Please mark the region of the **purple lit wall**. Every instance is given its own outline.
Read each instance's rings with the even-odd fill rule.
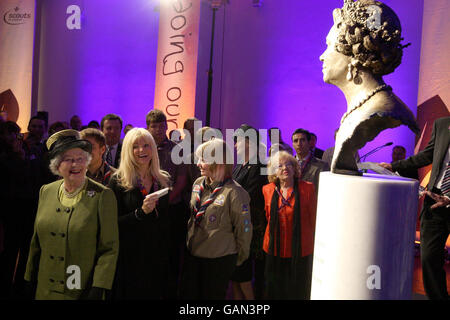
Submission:
[[[259,128],[281,127],[284,141],[290,142],[290,136],[295,129],[301,127],[315,132],[318,136],[318,145],[322,150],[334,145],[333,133],[346,109],[345,97],[337,87],[324,83],[322,79],[322,64],[318,58],[326,48],[325,38],[333,23],[332,10],[343,5],[343,0],[311,1],[285,0],[281,1],[265,0],[260,8],[252,7],[251,1],[230,1],[225,10],[222,8],[219,22],[216,27],[215,68],[215,84],[212,125],[223,128],[235,128],[245,122]],[[423,0],[388,0],[383,1],[396,12],[402,23],[404,42],[412,42],[411,46],[405,49],[402,63],[393,74],[386,77],[386,82],[392,86],[395,93],[416,113],[423,4]],[[414,144],[414,135],[407,127],[400,127],[382,132],[374,141],[370,142],[360,151],[361,155],[380,145],[390,141],[407,147],[407,155],[413,154]],[[369,157],[366,161],[390,161],[391,146]],[[222,69],[223,74],[216,74]]]
[[[290,143],[291,132],[300,127],[311,130],[318,135],[318,145],[322,150],[334,145],[333,134],[346,108],[345,98],[338,88],[323,82],[319,57],[326,48],[325,38],[332,25],[332,9],[342,6],[343,0],[311,1],[289,0],[264,0],[261,8],[252,7],[252,0],[232,0],[217,12],[214,47],[212,113],[211,126],[223,128],[236,128],[244,122],[259,128],[280,127],[285,141]],[[124,122],[145,127],[145,115],[153,105],[158,31],[158,13],[155,9],[159,0],[39,0],[41,7],[41,27],[37,109],[50,111],[50,122],[69,119],[72,114],[79,114],[85,124],[92,119],[99,121],[104,114],[112,112],[122,115]],[[412,42],[411,46],[405,49],[402,63],[393,74],[384,78],[397,95],[416,113],[423,4],[423,0],[384,0],[398,15],[402,23],[404,42]],[[206,0],[202,0],[196,105],[196,116],[203,120],[205,116],[211,25],[211,11]],[[360,155],[389,141],[406,146],[408,155],[413,154],[414,136],[405,126],[385,131],[360,151]],[[80,6],[82,13],[81,30],[68,30],[66,26],[67,7],[73,4]],[[390,161],[391,148],[387,148],[366,159],[370,161]]]
[[[107,113],[118,113],[124,120],[124,124],[130,123],[136,126],[145,126],[145,115],[153,106],[159,13],[155,9],[158,0],[41,0],[41,25],[38,98],[38,110],[49,111],[49,123],[60,120],[68,121],[72,115],[78,114],[85,125],[91,120],[99,121]],[[81,29],[68,30],[66,20],[71,16],[65,12],[70,5],[78,5],[81,10]]]

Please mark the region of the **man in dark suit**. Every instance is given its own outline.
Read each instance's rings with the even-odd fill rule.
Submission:
[[[423,206],[420,216],[421,222],[420,228],[421,248],[421,256],[424,286],[427,296],[431,299],[448,299],[448,295],[446,281],[446,276],[444,268],[444,247],[450,231],[450,192],[447,188],[449,184],[450,166],[449,167],[450,155],[450,117],[444,117],[436,120],[433,127],[432,134],[427,146],[421,151],[415,155],[403,160],[392,162],[391,164],[385,163],[380,163],[380,165],[395,172],[396,171],[408,169],[417,169],[432,164],[432,169],[430,179],[428,184]]]
[[[311,182],[315,185],[315,190],[317,195],[319,185],[319,178],[320,172],[325,171],[329,171],[330,169],[327,163],[315,157],[312,153],[310,147],[311,135],[309,131],[302,129],[296,129],[292,135],[292,144],[295,151],[296,152],[295,157],[300,165],[301,173],[301,180]]]
[[[106,149],[105,159],[108,164],[114,168],[118,168],[120,164],[121,151],[122,147],[122,143],[120,140],[123,123],[121,117],[115,114],[108,114],[102,118],[101,123],[101,130],[104,134],[106,139],[106,143],[107,151]]]
[[[406,150],[403,146],[399,145],[397,145],[393,147],[392,152],[392,163],[398,161],[402,160],[406,158]],[[406,177],[413,179],[419,180],[418,174],[418,170],[414,168],[408,168],[404,170],[400,169],[397,171],[401,176]]]
[[[325,151],[321,149],[316,147],[317,141],[317,137],[315,133],[310,132],[311,137],[310,144],[311,151],[315,158],[316,157],[318,159],[322,159],[324,152]]]
[[[245,300],[257,299],[258,300],[263,299],[265,278],[264,274],[265,266],[265,255],[263,249],[263,241],[267,223],[264,208],[264,197],[262,191],[262,187],[268,183],[267,176],[261,174],[261,170],[265,168],[260,159],[260,152],[261,146],[259,133],[255,128],[243,123],[234,135],[235,146],[237,154],[237,163],[232,172],[232,178],[244,188],[248,193],[250,197],[250,203],[251,223],[253,227],[249,258],[243,264],[236,268],[231,278],[232,282],[233,295],[236,300],[242,299]],[[253,294],[252,279],[254,279],[254,292]]]

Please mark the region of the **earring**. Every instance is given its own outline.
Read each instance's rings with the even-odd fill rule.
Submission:
[[[358,68],[356,68],[355,75],[353,80],[356,85],[360,85],[362,82],[362,78],[360,77]]]
[[[347,80],[350,81],[353,79],[352,70],[352,65],[350,62],[348,65],[348,71],[346,77]]]

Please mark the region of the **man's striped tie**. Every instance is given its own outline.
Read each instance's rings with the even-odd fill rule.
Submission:
[[[445,170],[444,177],[441,187],[442,194],[446,195],[450,195],[450,162],[448,162]]]
[[[112,166],[113,166],[112,153],[112,151],[113,147],[111,146],[112,147],[108,147],[107,153],[106,155],[106,159],[105,159],[108,164]]]

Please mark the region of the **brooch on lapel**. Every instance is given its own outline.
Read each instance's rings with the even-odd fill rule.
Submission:
[[[94,190],[89,190],[88,189],[87,194],[89,197],[94,197],[96,193]]]

